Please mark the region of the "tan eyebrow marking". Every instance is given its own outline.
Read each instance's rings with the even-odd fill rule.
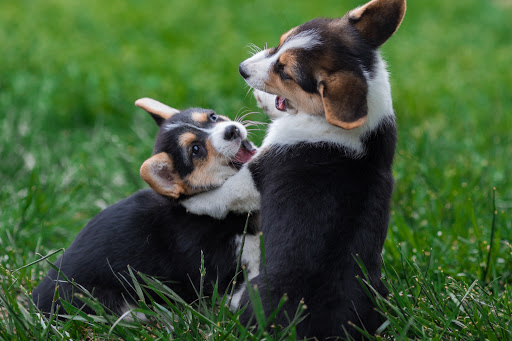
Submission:
[[[297,63],[296,56],[293,52],[289,51],[285,51],[279,58],[279,62],[284,65],[286,74],[295,80],[295,76],[293,72],[293,71],[296,67]]]
[[[295,66],[296,62],[296,59],[295,54],[289,51],[286,51],[280,56],[279,61],[286,66]]]
[[[194,112],[191,116],[192,119],[197,122],[203,123],[207,121],[208,120],[207,115],[206,113],[196,112]]]
[[[179,145],[183,147],[187,147],[188,146],[194,141],[197,139],[197,136],[194,134],[190,132],[186,132],[179,137]]]
[[[281,46],[291,34],[295,31],[297,27],[295,27],[291,29],[287,32],[282,35],[280,39],[280,43],[279,45]]]

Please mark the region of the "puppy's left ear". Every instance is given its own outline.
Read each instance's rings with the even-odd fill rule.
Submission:
[[[358,127],[365,123],[368,114],[367,99],[368,87],[365,79],[362,77],[347,71],[339,71],[332,74],[322,76],[319,81],[318,89],[322,99],[326,119],[329,123],[340,127],[344,129],[353,129]]]
[[[168,106],[160,102],[150,98],[141,98],[136,101],[135,105],[146,110],[150,114],[157,124],[159,126],[168,119],[174,115],[180,112],[180,111],[174,108]]]
[[[406,12],[406,0],[373,0],[351,11],[347,14],[350,24],[357,29],[363,38],[371,45],[376,48],[382,45],[386,40],[390,38],[400,25]]]
[[[143,179],[153,190],[162,195],[168,196],[173,198],[177,198],[186,192],[186,187],[180,177],[175,170],[172,161],[167,153],[163,152],[153,156],[144,162],[140,170],[140,174]]]

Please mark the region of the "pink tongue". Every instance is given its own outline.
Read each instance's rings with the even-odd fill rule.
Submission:
[[[252,157],[256,152],[256,150],[255,149],[250,151],[244,147],[241,147],[235,156],[233,160],[236,162],[245,163],[247,163]]]
[[[282,97],[278,96],[277,96],[275,101],[275,105],[278,110],[282,111],[286,111],[286,99]]]

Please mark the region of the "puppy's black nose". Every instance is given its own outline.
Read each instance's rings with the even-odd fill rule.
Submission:
[[[238,127],[234,125],[229,125],[225,130],[224,139],[230,141],[241,137],[241,133]]]
[[[243,65],[243,64],[242,62],[239,66],[239,72],[244,79],[250,78],[249,77],[249,75],[245,69]]]

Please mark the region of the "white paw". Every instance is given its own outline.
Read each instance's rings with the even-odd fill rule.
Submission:
[[[119,318],[119,320],[123,320],[127,322],[133,322],[137,321],[145,323],[149,322],[149,320],[147,316],[143,313],[134,311],[133,310],[138,308],[137,306],[129,304],[126,304],[121,310],[122,314]]]
[[[224,206],[220,203],[210,200],[203,194],[198,194],[192,197],[181,201],[181,205],[185,207],[188,212],[193,214],[200,215],[207,215],[217,219],[223,219],[228,214]]]

